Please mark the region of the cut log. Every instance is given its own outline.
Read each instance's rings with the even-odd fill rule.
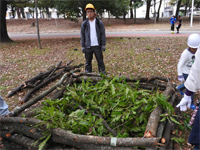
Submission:
[[[153,146],[157,145],[160,138],[118,138],[104,137],[94,136],[75,134],[70,132],[63,129],[57,128],[51,130],[52,134],[52,136],[51,138],[54,142],[72,146],[77,147],[77,146],[81,148],[82,146],[83,145],[88,144],[92,144],[109,146],[114,145],[118,147],[122,147],[141,146],[145,146],[143,147],[149,146]],[[0,122],[9,123],[14,123],[33,124],[38,124],[43,122],[37,119],[30,119],[32,118],[27,119],[19,117],[6,117],[4,118],[0,118]],[[43,124],[42,128],[46,128],[46,124]]]
[[[7,140],[9,140],[22,146],[28,149],[38,149],[38,144],[35,145],[34,143],[37,142],[29,138],[19,134],[15,134],[8,136],[7,133],[9,132],[5,131],[1,131],[0,135]],[[44,150],[46,146],[47,146],[49,145],[45,145]]]
[[[43,137],[44,135],[43,136],[43,131],[42,131],[37,128],[31,127],[23,124],[15,123],[3,123],[1,124],[1,128],[2,132],[4,130],[8,130],[8,131],[12,130],[12,132],[20,134],[22,134],[35,140],[37,140]]]
[[[79,72],[80,70],[78,69],[69,73],[65,73],[59,81],[50,88],[42,93],[42,94],[39,95],[25,103],[16,109],[15,109],[8,115],[11,116],[16,116],[20,113],[34,104],[46,96],[53,91],[59,86],[61,85],[66,78],[68,76],[69,76],[75,72]]]
[[[150,132],[152,135],[152,137],[155,137],[157,132],[157,128],[160,121],[160,116],[162,112],[162,108],[161,110],[160,106],[157,106],[150,115],[146,128],[145,133]],[[163,93],[163,95],[164,95],[169,98],[167,99],[169,100],[171,93],[172,95],[174,91],[175,92],[170,83],[168,83],[166,89]]]
[[[59,77],[63,74],[63,71],[62,71],[58,73],[52,77],[43,82],[34,88],[29,91],[22,99],[22,101],[27,102],[33,93],[37,91],[44,86],[48,84]]]

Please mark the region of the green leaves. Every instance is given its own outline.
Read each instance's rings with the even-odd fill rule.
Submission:
[[[62,99],[53,101],[47,100],[43,103],[44,107],[37,113],[37,118],[44,120],[44,122],[48,123],[48,128],[53,128],[60,127],[64,129],[69,130],[77,134],[91,134],[99,136],[112,136],[111,134],[104,125],[103,121],[107,123],[112,129],[116,131],[119,137],[124,137],[133,136],[133,135],[137,137],[142,135],[144,131],[150,114],[157,105],[163,106],[162,107],[172,113],[173,109],[167,101],[166,102],[167,98],[157,92],[154,92],[146,90],[140,90],[137,88],[134,89],[125,82],[124,78],[115,77],[109,78],[104,77],[104,79],[94,84],[91,80],[85,81],[83,80],[81,84],[75,84],[72,86],[65,87],[67,91]],[[167,117],[172,120],[170,121],[176,122],[172,115]],[[79,109],[81,105],[83,109]],[[98,117],[101,115],[103,118]]]

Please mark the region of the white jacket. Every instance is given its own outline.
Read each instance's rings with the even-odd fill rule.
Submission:
[[[186,88],[190,91],[195,92],[200,89],[200,44],[195,54],[195,60],[194,64],[193,64],[188,77],[184,84]]]
[[[178,75],[179,76],[183,75],[183,73],[185,74],[189,74],[190,72],[190,70],[194,62],[195,54],[193,54],[187,49],[185,49],[181,55],[181,56],[177,65],[177,69]]]

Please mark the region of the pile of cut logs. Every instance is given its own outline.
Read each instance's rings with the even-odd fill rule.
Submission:
[[[60,61],[56,67],[52,67],[45,72],[41,72],[34,77],[23,83],[8,94],[8,98],[14,96],[22,91],[26,92],[19,105],[9,115],[9,117],[4,117],[0,118],[0,142],[2,142],[5,148],[10,149],[38,149],[39,142],[34,144],[37,140],[43,137],[43,133],[47,129],[46,124],[36,128],[34,125],[38,124],[42,121],[31,117],[34,115],[33,107],[39,107],[39,102],[48,96],[52,100],[62,97],[67,85],[71,85],[74,83],[80,83],[84,80],[88,80],[90,78],[93,82],[97,82],[102,79],[101,75],[90,73],[82,73],[80,68],[84,65],[80,64],[76,66],[71,65],[72,61],[71,61],[64,66]],[[146,147],[146,149],[153,149],[157,148],[162,149],[169,149],[173,147],[173,143],[170,139],[171,132],[175,126],[171,123],[166,121],[160,123],[160,114],[165,113],[158,105],[151,114],[143,137],[139,138],[127,138],[105,137],[83,135],[75,134],[65,130],[58,128],[51,130],[51,136],[47,143],[43,149],[84,149],[91,150],[95,149],[102,150],[119,150],[117,149],[126,150],[133,149],[132,146],[139,146]],[[132,79],[133,78],[124,77],[127,83],[133,86],[139,81],[139,88],[151,90],[155,90],[158,88],[164,95],[168,97],[168,101],[173,105],[175,100],[179,98],[175,91],[175,86],[170,83],[168,78],[157,76],[153,76],[151,77],[140,77]],[[26,117],[21,117],[25,114]],[[50,82],[52,86],[49,86]]]

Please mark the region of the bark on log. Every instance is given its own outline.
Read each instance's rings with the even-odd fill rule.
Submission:
[[[92,144],[110,146],[111,144],[111,137],[102,137],[85,135],[75,134],[65,130],[63,129],[58,128],[50,130],[52,131],[52,136],[51,138],[54,142],[72,146],[77,147],[81,147],[86,144]],[[112,138],[113,144],[117,146],[118,147],[122,147],[141,146],[152,146],[157,145],[157,142],[161,139],[159,138]],[[33,124],[38,124],[43,122],[37,119],[26,118],[16,117],[6,117],[4,118],[0,118],[0,122],[9,123],[14,123]],[[43,129],[47,125],[43,124],[45,125],[41,126]]]
[[[59,89],[56,89],[55,91],[50,98],[52,100],[58,99],[62,97],[65,90],[66,90],[66,86],[68,85],[72,85],[75,81],[75,79],[71,78],[69,78],[64,84],[63,82],[63,86]]]
[[[166,120],[164,121],[159,123],[159,124],[156,137],[162,137],[164,129],[166,124]],[[176,98],[176,97],[175,93],[170,100],[169,102],[173,107],[174,102]],[[168,113],[166,111],[163,113]]]
[[[43,136],[43,131],[42,131],[37,128],[31,127],[27,125],[16,123],[2,123],[1,126],[1,130],[10,130],[8,131],[12,130],[12,132],[20,134],[22,134],[35,140],[37,140],[43,137],[44,135]]]
[[[83,144],[92,144],[110,146],[111,144],[111,137],[103,137],[84,135],[74,134],[65,130],[56,128],[58,129],[52,129],[52,137],[53,141],[57,141],[58,142],[76,147],[77,145],[80,146]],[[160,138],[114,138],[114,140],[112,141],[117,141],[113,143],[118,147],[122,146],[122,147],[141,146],[152,146],[156,145]]]
[[[26,148],[31,149],[38,149],[38,144],[34,145],[34,143],[37,142],[27,137],[23,136],[19,134],[15,134],[8,136],[7,133],[9,132],[5,131],[1,131],[0,135],[4,138],[20,145]],[[44,150],[46,146],[48,146],[47,144],[44,148]]]
[[[22,101],[27,102],[30,98],[33,93],[37,91],[44,86],[48,84],[59,77],[63,74],[63,71],[62,71],[58,73],[52,77],[43,82],[34,88],[29,91],[23,98]]]
[[[57,68],[56,66],[52,71],[44,80],[45,81],[51,77],[59,67],[62,63],[62,61],[60,61],[58,65],[57,64]]]
[[[46,76],[51,73],[54,68],[48,71],[43,73],[43,72],[40,73],[34,77],[26,81],[18,87],[12,91],[8,93],[7,97],[9,98],[10,97],[16,94],[18,93],[16,92],[18,92],[24,88],[27,86],[25,85],[29,85],[27,84],[37,81],[39,79],[44,78],[42,77]]]
[[[158,107],[154,109],[152,113],[150,115],[146,128],[145,133],[147,133],[149,131],[152,135],[152,137],[155,137],[157,132],[157,128],[160,120],[160,115],[162,112],[162,110],[159,105]],[[168,101],[170,97],[169,96],[175,92],[175,91],[172,87],[170,83],[168,82],[166,89],[163,93],[163,96],[164,94],[167,98],[168,97]]]
[[[79,72],[80,70],[78,69],[69,73],[65,73],[59,81],[50,88],[49,89],[45,91],[41,94],[25,103],[16,109],[15,109],[8,115],[11,116],[16,116],[27,108],[28,108],[43,98],[53,91],[59,86],[61,85],[66,78],[68,76],[74,73],[75,72]]]

